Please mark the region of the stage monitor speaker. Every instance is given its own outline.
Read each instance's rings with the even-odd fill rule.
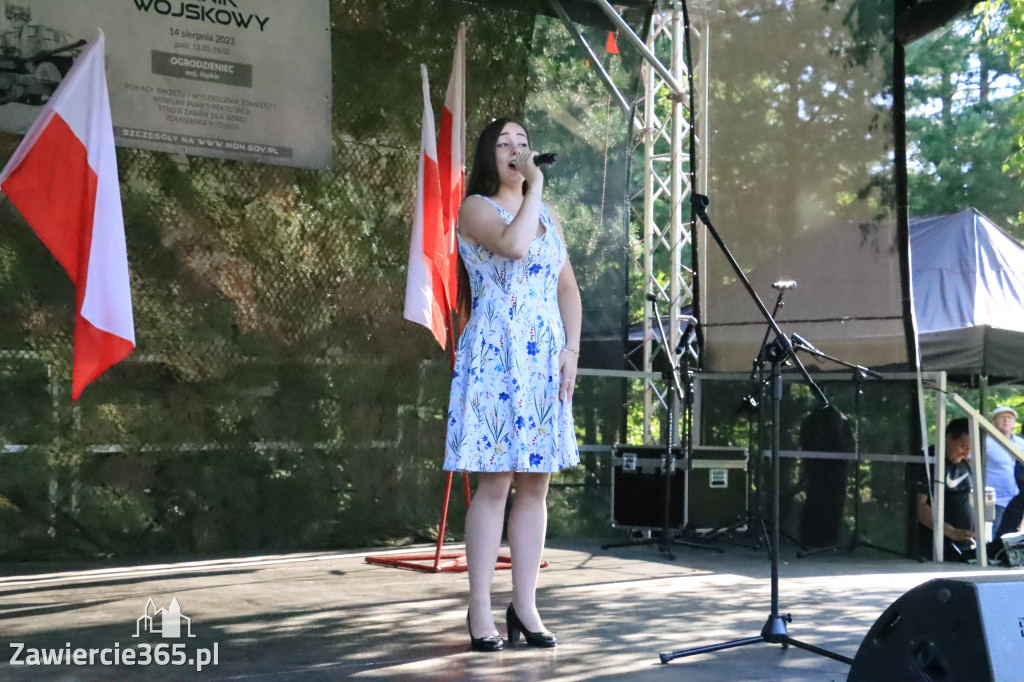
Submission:
[[[933,579],[912,589],[893,602],[872,626],[857,652],[848,677],[848,682],[1024,682],[1024,581],[1019,575]]]
[[[612,458],[613,465],[611,495],[612,501],[612,526],[637,528],[662,528],[664,524],[664,481],[662,477],[662,470],[666,447],[658,446],[633,446],[617,444],[613,447]],[[669,482],[671,490],[669,519],[671,527],[680,528],[684,522],[685,462],[680,448],[673,448],[672,455],[673,459]]]
[[[739,447],[707,446],[694,446],[692,451],[686,498],[688,515],[687,522],[689,526],[699,529],[706,529],[727,526],[743,517],[747,510],[748,492],[748,449]]]

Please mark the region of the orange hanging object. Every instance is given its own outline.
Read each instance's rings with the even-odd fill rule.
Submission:
[[[614,31],[609,31],[608,36],[606,42],[606,53],[618,55],[619,51],[616,40]]]

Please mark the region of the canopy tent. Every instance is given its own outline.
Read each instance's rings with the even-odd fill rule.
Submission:
[[[1024,378],[1024,247],[977,210],[970,207],[954,214],[910,219],[911,276],[915,316],[923,370],[945,370],[954,379],[982,375],[998,379]]]

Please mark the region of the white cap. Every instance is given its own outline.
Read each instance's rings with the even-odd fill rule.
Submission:
[[[1018,417],[1017,411],[1011,407],[1007,406],[998,406],[993,410],[992,417],[993,419],[999,415],[1005,413],[1009,413],[1013,414],[1015,418]]]

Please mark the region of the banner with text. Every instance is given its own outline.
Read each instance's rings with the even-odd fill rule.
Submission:
[[[108,79],[116,144],[125,147],[309,168],[326,168],[330,163],[331,80],[329,0],[88,0],[0,0],[0,130],[24,134],[84,44],[100,27],[106,34]]]

